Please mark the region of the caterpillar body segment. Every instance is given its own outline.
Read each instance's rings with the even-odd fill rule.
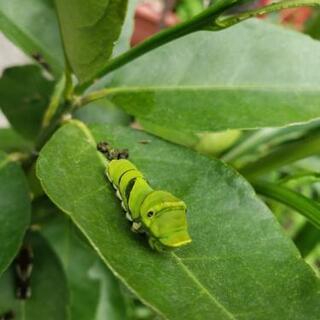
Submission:
[[[149,238],[149,243],[152,248],[161,251],[176,248],[190,243],[191,239],[188,233],[186,215],[186,206],[184,202],[166,191],[154,190],[149,184],[141,172],[136,167],[133,163],[126,159],[112,159],[108,164],[106,170],[106,175],[117,191],[118,195],[121,199],[123,207],[127,214],[133,222],[132,229],[135,232],[146,232]]]

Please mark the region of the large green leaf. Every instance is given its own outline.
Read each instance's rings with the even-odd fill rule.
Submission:
[[[70,313],[71,319],[78,320],[103,320],[107,319],[118,320],[126,320],[126,310],[123,298],[121,296],[119,284],[109,270],[102,264],[100,259],[87,242],[75,227],[70,220],[65,218],[57,209],[55,215],[43,226],[42,231],[45,237],[49,240],[63,264],[67,277],[71,294],[70,301]]]
[[[23,237],[30,220],[30,200],[26,180],[21,168],[15,163],[11,162],[7,156],[0,151],[0,274],[6,269],[16,254],[22,242]]]
[[[35,57],[41,55],[51,68],[56,75],[60,74],[63,69],[63,56],[57,20],[52,0],[28,0],[24,1],[16,0],[0,0],[0,30],[14,43],[28,54]]]
[[[258,200],[249,184],[234,171],[217,160],[212,160],[180,147],[172,145],[141,132],[119,127],[95,126],[90,130],[79,122],[73,122],[59,130],[42,150],[37,166],[38,175],[47,194],[77,225],[103,259],[120,279],[158,312],[170,319],[280,319],[317,319],[320,311],[320,283],[311,269],[307,266],[290,240],[285,237],[280,227],[264,204]],[[131,160],[140,168],[154,187],[166,189],[184,200],[188,207],[188,220],[193,243],[178,251],[160,254],[151,250],[144,237],[132,233],[112,188],[106,180],[104,174],[106,162],[96,150],[96,141],[105,140],[118,147],[129,147]],[[147,139],[149,144],[140,144]]]
[[[61,27],[64,44],[69,62],[74,72],[81,81],[90,80],[107,62],[112,53],[114,45],[120,34],[122,25],[126,14],[127,0],[72,0],[68,1],[62,0],[55,0]]]
[[[9,269],[0,279],[0,315],[11,310],[16,314],[15,319],[20,320],[35,320],[39,319],[54,320],[64,320],[68,319],[69,296],[66,279],[60,262],[54,252],[45,240],[39,234],[32,234],[27,237],[26,244],[31,245],[34,256],[33,268],[30,281],[32,294],[31,298],[25,301],[16,299],[15,295],[14,270]]]
[[[26,65],[28,66],[14,67],[6,69],[0,81],[0,107],[14,129],[19,133],[27,138],[34,139],[37,135],[40,129],[43,115],[49,103],[50,96],[53,89],[53,82],[48,80],[43,76],[39,67],[35,65]]]
[[[317,85],[320,81],[320,43],[304,35],[259,21],[248,21],[221,32],[201,32],[179,39],[144,56],[115,72],[111,81],[109,94],[111,99],[126,111],[140,119],[154,124],[186,131],[218,131],[233,128],[249,128],[283,126],[295,122],[301,122],[320,117],[319,99],[320,91]]]

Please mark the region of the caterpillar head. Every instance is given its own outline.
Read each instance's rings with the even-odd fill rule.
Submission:
[[[142,223],[149,232],[152,239],[151,245],[158,249],[161,248],[167,249],[180,247],[191,242],[191,239],[188,233],[186,215],[186,206],[184,202],[165,191],[152,191],[146,198],[141,206],[141,212],[140,212]]]

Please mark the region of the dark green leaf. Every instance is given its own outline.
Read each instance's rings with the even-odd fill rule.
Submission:
[[[5,152],[22,151],[30,151],[32,147],[32,143],[31,142],[26,140],[21,136],[15,132],[12,128],[0,128],[0,150],[7,151]]]
[[[179,39],[140,58],[119,70],[114,72],[109,93],[113,101],[127,112],[145,121],[177,130],[198,132],[203,131],[222,131],[227,129],[283,126],[295,122],[301,122],[320,117],[320,110],[318,102],[320,98],[320,90],[315,84],[320,82],[320,44],[307,36],[259,21],[249,21],[220,32],[201,32]]]
[[[0,274],[6,269],[16,254],[22,242],[23,237],[30,221],[30,200],[26,180],[20,167],[15,163],[11,162],[7,156],[0,151]]]
[[[294,239],[294,241],[300,252],[303,257],[305,257],[319,244],[320,238],[320,230],[314,226],[310,223],[306,223],[303,227],[298,233]]]
[[[123,128],[111,128],[104,125],[91,128],[95,139],[89,129],[79,122],[73,122],[59,130],[41,152],[37,169],[38,175],[47,194],[74,221],[103,259],[119,278],[148,304],[169,319],[275,319],[317,320],[320,311],[319,298],[320,282],[301,258],[296,248],[284,235],[280,227],[264,204],[258,200],[249,184],[230,168],[218,161],[206,158],[186,149],[169,144],[143,133]],[[106,161],[96,150],[96,141],[106,140],[116,147],[129,147],[130,158],[146,176],[153,187],[170,191],[185,201],[188,207],[188,220],[193,243],[183,249],[162,254],[151,250],[143,236],[132,233],[112,188],[104,176]],[[149,144],[140,144],[144,140],[149,140]]]
[[[311,18],[306,21],[306,24],[304,32],[305,33],[309,35],[315,39],[319,40],[320,38],[320,10],[318,9],[316,10],[314,10]]]
[[[26,241],[32,248],[34,256],[33,268],[31,276],[31,286],[32,294],[31,298],[25,301],[16,299],[15,295],[14,272],[14,268],[8,270],[0,279],[0,315],[10,310],[13,310],[16,315],[15,319],[34,320],[42,319],[51,320],[64,320],[69,319],[68,314],[68,309],[69,299],[66,279],[61,265],[55,253],[43,238],[37,234],[33,234],[28,237]]]
[[[61,74],[63,67],[63,56],[57,20],[54,10],[54,6],[51,0],[30,0],[26,1],[14,0],[0,0],[0,30],[16,45],[22,49],[31,56],[40,58],[43,62],[47,62],[55,75]]]
[[[71,294],[70,305],[70,311],[71,319],[78,320],[103,320],[107,319],[118,320],[126,320],[126,311],[123,298],[121,295],[118,281],[114,277],[101,262],[100,259],[80,233],[76,230],[71,221],[67,219],[60,213],[56,210],[54,218],[44,225],[42,232],[51,243],[63,264],[67,277]]]
[[[55,0],[56,4],[62,32],[63,40],[69,62],[74,72],[81,81],[91,80],[94,76],[107,62],[112,53],[114,45],[120,35],[122,24],[126,15],[127,0],[72,0],[68,1],[62,0]]]
[[[53,82],[44,78],[39,67],[32,65],[31,65],[6,69],[0,81],[0,107],[14,129],[19,133],[27,138],[34,139],[37,135],[41,126],[42,118],[49,103],[50,95],[53,89]]]

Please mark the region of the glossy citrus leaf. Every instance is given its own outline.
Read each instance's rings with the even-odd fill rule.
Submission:
[[[172,145],[141,132],[119,127],[95,126],[89,129],[80,122],[73,122],[59,129],[42,151],[37,166],[37,172],[45,191],[58,207],[70,216],[105,262],[121,280],[145,302],[167,318],[172,319],[259,319],[317,319],[319,313],[320,281],[302,259],[294,245],[284,234],[270,211],[256,196],[251,186],[232,169],[218,161],[206,158],[184,148]],[[188,221],[193,243],[176,251],[162,254],[151,250],[143,236],[132,233],[112,188],[104,176],[106,162],[96,150],[96,142],[105,140],[117,147],[129,147],[131,159],[145,175],[152,186],[170,191],[186,202],[188,209]]]
[[[127,4],[127,0],[72,0],[68,1],[62,0],[55,0],[62,33],[63,40],[68,60],[74,72],[81,81],[86,81],[91,79],[107,62],[113,51],[113,48],[120,34],[122,25],[125,18]]]
[[[26,179],[21,168],[15,163],[11,162],[9,158],[5,154],[0,151],[0,274],[6,269],[17,253],[25,233],[30,221],[30,214],[31,208],[28,188]]]
[[[7,151],[5,152],[22,151],[31,151],[32,147],[32,143],[24,138],[18,134],[11,128],[0,128],[0,150]]]
[[[315,84],[320,82],[320,46],[319,42],[299,33],[259,21],[247,21],[224,31],[214,32],[200,32],[184,37],[151,52],[113,73],[111,83],[108,83],[110,99],[128,113],[152,124],[187,132],[220,131],[230,129],[285,126],[292,123],[308,121],[320,117],[320,109],[318,105],[320,90]]]

